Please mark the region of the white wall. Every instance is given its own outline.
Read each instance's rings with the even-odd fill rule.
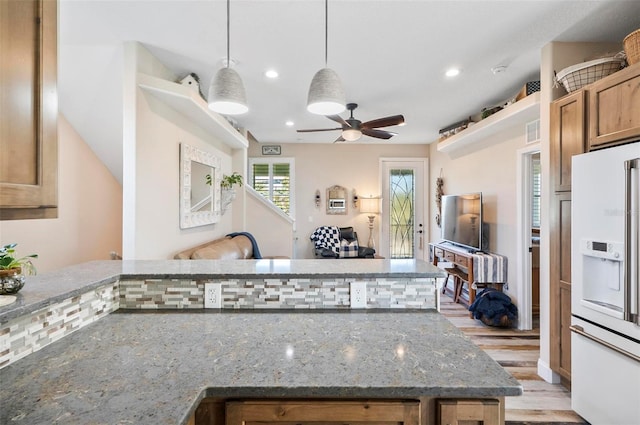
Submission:
[[[334,144],[281,144],[282,156],[295,158],[296,223],[294,258],[314,258],[312,244],[309,237],[316,227],[323,225],[352,226],[357,231],[360,244],[366,245],[368,238],[368,218],[353,208],[351,200],[353,188],[359,196],[380,195],[380,183],[379,159],[385,157],[399,157],[426,158],[429,154],[428,145],[385,145],[360,143],[356,144],[336,143]],[[326,189],[334,185],[339,185],[347,188],[349,194],[348,215],[326,215]],[[259,143],[252,142],[249,147],[248,153],[249,157],[262,157]],[[320,190],[322,201],[320,208],[315,206],[315,191]],[[379,227],[380,221],[379,217],[375,220],[374,239],[379,240]]]
[[[516,193],[518,189],[516,185],[516,151],[525,146],[524,125],[516,125],[491,138],[493,143],[472,153],[452,159],[448,154],[437,151],[437,143],[430,144],[430,180],[433,186],[432,190],[435,194],[435,180],[442,173],[444,194],[458,194],[470,192],[483,192],[483,221],[489,225],[489,251],[508,257],[508,279],[510,295],[515,299],[515,285],[516,268],[514,262],[516,258],[517,212]],[[436,242],[440,240],[441,229],[435,224],[436,204],[431,201],[430,216],[431,241]]]
[[[70,265],[92,260],[105,260],[110,258],[110,251],[121,253],[122,241],[121,234],[122,188],[118,182],[60,113],[58,123],[59,169],[58,192],[59,203],[58,218],[52,219],[0,221],[0,244],[18,243],[17,254],[22,255],[37,253],[40,257],[33,261],[39,272],[46,272]]]
[[[125,78],[125,141],[123,182],[125,189],[123,250],[125,259],[171,259],[176,252],[222,236],[232,231],[233,205],[218,223],[182,230],[179,225],[179,145],[184,143],[212,153],[221,159],[223,174],[231,174],[232,150],[181,114],[138,87],[135,82],[138,71],[173,81],[178,79],[138,43],[129,43],[125,48],[125,74],[132,74]]]
[[[256,240],[261,253],[263,257],[270,256],[282,256],[291,258],[293,255],[293,225],[275,211],[267,206],[254,196],[246,195],[246,226],[243,230],[250,232]]]

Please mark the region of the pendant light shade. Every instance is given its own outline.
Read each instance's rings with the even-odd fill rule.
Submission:
[[[307,99],[307,110],[313,114],[326,115],[334,115],[344,111],[344,106],[347,101],[340,79],[334,70],[327,68],[323,68],[315,74],[309,88],[309,95]]]
[[[336,72],[329,68],[323,68],[316,73],[313,78],[309,90],[308,95],[307,110],[312,113],[322,115],[332,115],[341,113],[345,110],[346,98],[341,82]]]
[[[215,75],[211,82],[208,93],[208,105],[210,109],[216,112],[227,115],[236,115],[246,113],[249,109],[247,105],[245,89],[240,76],[236,71],[230,68],[221,68]]]
[[[227,26],[227,49],[226,66],[218,71],[211,81],[208,93],[208,107],[212,110],[221,114],[228,115],[235,115],[247,113],[248,109],[245,90],[240,76],[236,71],[230,68],[231,61],[230,54],[230,0],[227,0],[226,4],[227,12],[226,20]]]
[[[341,113],[345,110],[346,98],[341,82],[336,72],[327,67],[328,47],[328,0],[325,0],[325,67],[317,72],[313,78],[308,93],[307,110],[312,113],[322,115],[333,115]]]

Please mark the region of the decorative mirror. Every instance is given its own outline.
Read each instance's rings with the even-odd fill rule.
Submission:
[[[347,189],[341,186],[336,185],[327,189],[326,204],[326,214],[347,214]]]
[[[221,217],[220,186],[222,175],[220,159],[212,154],[181,142],[180,151],[180,227],[183,229],[217,223]]]

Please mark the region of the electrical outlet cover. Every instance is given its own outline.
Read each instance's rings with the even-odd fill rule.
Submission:
[[[350,306],[352,309],[361,308],[367,308],[367,291],[366,282],[361,281],[359,282],[350,282]]]
[[[222,307],[222,302],[221,283],[205,282],[204,289],[204,308],[218,308],[218,309]]]

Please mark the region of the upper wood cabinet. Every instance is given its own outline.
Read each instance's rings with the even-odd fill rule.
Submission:
[[[2,0],[0,4],[0,56],[2,63],[0,70],[0,111],[0,209],[0,220],[57,217],[57,9],[57,0]]]
[[[636,64],[617,72],[588,86],[589,98],[589,150],[607,147],[626,142],[640,137],[640,64]]]
[[[550,129],[551,149],[550,153],[552,186],[556,192],[571,191],[571,163],[573,155],[580,154],[585,151],[585,92],[580,90],[551,103]]]

